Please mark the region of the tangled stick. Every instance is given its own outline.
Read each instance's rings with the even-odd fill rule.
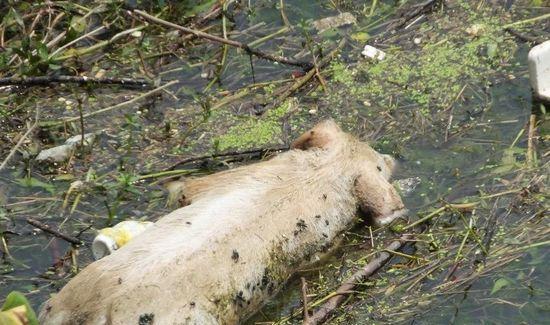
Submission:
[[[24,78],[18,77],[8,77],[0,78],[0,86],[12,85],[25,86],[40,86],[49,85],[53,83],[65,83],[88,84],[115,84],[125,86],[133,86],[150,87],[151,83],[145,80],[125,78],[98,78],[83,76],[75,76],[61,75],[59,76],[47,76],[25,77]]]
[[[37,105],[36,110],[35,121],[21,137],[17,143],[10,151],[8,155],[0,165],[0,171],[6,167],[13,156],[26,139],[34,130],[38,125],[39,116],[39,112],[40,112],[39,108]]]
[[[249,45],[233,40],[223,38],[197,30],[175,24],[151,15],[146,12],[139,10],[133,10],[133,13],[151,22],[167,27],[179,30],[186,33],[195,35],[197,37],[219,43],[225,44],[245,50],[249,54],[271,61],[294,66],[298,66],[308,71],[313,65],[309,62],[298,61],[281,56],[271,54],[249,47]]]
[[[77,246],[82,244],[82,241],[72,236],[64,234],[53,228],[37,220],[31,218],[27,218],[27,223],[46,232],[64,240],[72,244]]]
[[[308,320],[304,319],[303,325],[312,325],[319,324],[325,321],[346,298],[346,297],[354,288],[358,284],[363,281],[374,273],[386,263],[393,255],[387,251],[398,251],[406,242],[413,237],[410,235],[403,235],[402,237],[390,243],[377,257],[351,276],[338,288],[333,296],[329,299],[310,316]]]

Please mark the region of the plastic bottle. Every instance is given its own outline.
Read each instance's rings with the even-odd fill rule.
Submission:
[[[104,228],[100,230],[98,235],[95,238],[92,244],[92,252],[95,259],[97,260],[105,256],[110,254],[124,245],[138,235],[154,224],[153,222],[146,221],[126,220],[128,221],[123,221],[117,224],[113,227]]]

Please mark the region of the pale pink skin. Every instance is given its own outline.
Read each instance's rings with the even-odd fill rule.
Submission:
[[[154,315],[154,324],[234,324],[247,318],[275,293],[295,270],[330,245],[335,237],[355,223],[358,208],[368,213],[376,224],[388,223],[406,212],[399,196],[389,182],[394,164],[392,157],[379,154],[366,144],[341,131],[333,121],[324,121],[294,141],[291,150],[266,161],[199,178],[186,180],[181,184],[187,205],[161,218],[156,224],[114,253],[89,265],[48,301],[40,314],[41,324],[135,324],[146,314]]]

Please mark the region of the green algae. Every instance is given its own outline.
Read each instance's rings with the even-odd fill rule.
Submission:
[[[502,31],[500,18],[486,16],[483,12],[475,14],[467,11],[466,25],[457,17],[452,20],[447,17],[443,17],[422,25],[417,40],[421,44],[414,44],[412,39],[401,42],[396,46],[386,50],[387,56],[382,62],[365,60],[353,67],[347,67],[343,62],[334,62],[331,67],[332,80],[341,87],[331,96],[333,102],[341,102],[341,96],[351,97],[369,103],[373,103],[390,110],[409,105],[416,107],[424,116],[445,109],[453,102],[464,86],[470,82],[478,84],[481,79],[486,84],[488,74],[497,71],[502,63],[509,61],[513,55],[516,47],[515,43]]]
[[[222,151],[229,149],[236,149],[262,147],[264,145],[273,143],[277,139],[281,139],[282,135],[281,119],[289,113],[294,105],[293,101],[289,100],[278,107],[268,111],[262,116],[258,117],[254,116],[238,117],[232,115],[228,116],[224,114],[220,114],[213,119],[213,123],[220,119],[231,119],[232,125],[225,133],[213,138],[213,144],[216,149]]]

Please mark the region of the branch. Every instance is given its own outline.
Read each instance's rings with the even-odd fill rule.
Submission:
[[[544,40],[544,39],[540,37],[531,36],[526,34],[521,33],[514,29],[510,28],[505,28],[504,30],[510,34],[523,41],[527,42],[531,42],[537,45],[545,41]]]
[[[42,230],[66,241],[74,245],[81,245],[82,241],[77,238],[64,234],[37,220],[31,218],[27,218],[27,223],[28,223]]]
[[[0,78],[0,86],[12,85],[25,86],[30,86],[49,85],[53,83],[65,83],[88,84],[116,84],[126,86],[138,86],[147,87],[151,86],[151,83],[145,80],[125,78],[98,78],[83,76],[72,76],[63,75],[59,76],[48,76],[26,77],[10,77]]]
[[[53,126],[75,121],[109,111],[115,109],[116,109],[133,104],[166,88],[175,84],[180,81],[174,80],[163,85],[151,90],[136,97],[127,101],[111,106],[94,111],[80,116],[63,119],[59,121],[48,121],[40,123],[41,126]]]
[[[302,67],[304,69],[310,69],[313,65],[308,62],[298,61],[281,56],[274,55],[255,49],[251,48],[246,44],[233,40],[227,39],[213,35],[197,30],[181,26],[164,20],[153,16],[141,10],[134,10],[133,13],[149,21],[163,26],[168,27],[182,31],[186,33],[195,35],[197,37],[209,40],[215,42],[243,49],[248,53],[267,60],[283,64]]]
[[[307,283],[304,277],[301,277],[301,288],[303,307],[303,324],[307,324],[310,322],[308,306],[307,291]]]
[[[8,155],[0,165],[0,171],[6,167],[9,161],[15,153],[23,143],[30,133],[35,129],[38,124],[39,116],[39,109],[37,105],[36,111],[35,120],[32,126],[30,126],[28,130],[24,133],[15,146],[13,147]]]
[[[335,49],[334,49],[326,56],[319,61],[318,61],[316,66],[311,68],[305,75],[299,78],[276,98],[264,108],[262,112],[266,111],[272,108],[275,108],[279,106],[291,95],[302,87],[317,74],[319,70],[329,63],[338,52],[345,44],[345,39],[342,39],[339,43]]]
[[[233,151],[229,152],[217,153],[209,155],[199,156],[186,158],[176,162],[164,171],[168,171],[172,170],[178,166],[189,163],[208,160],[209,159],[221,157],[240,156],[255,154],[264,154],[269,152],[284,151],[289,150],[288,146],[285,147],[254,149],[242,151]]]
[[[384,265],[392,256],[388,251],[395,251],[401,248],[407,240],[409,240],[413,237],[410,235],[403,235],[402,237],[389,244],[377,257],[347,279],[336,291],[334,295],[315,311],[308,321],[304,321],[304,325],[312,325],[324,322],[345,299],[355,286],[366,279]]]

